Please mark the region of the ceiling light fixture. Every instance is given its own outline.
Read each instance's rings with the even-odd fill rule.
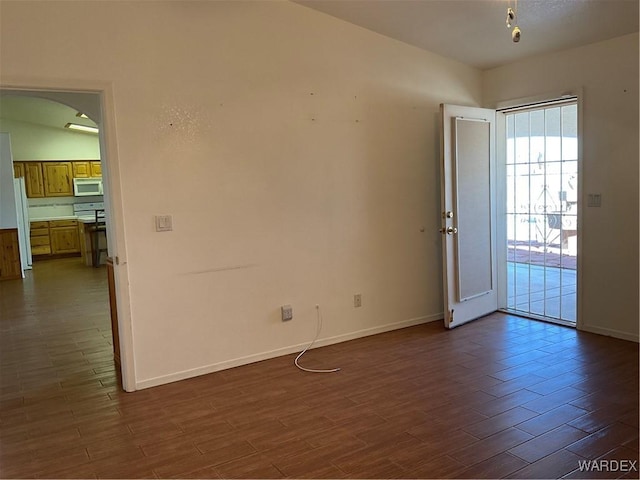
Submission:
[[[75,130],[84,132],[93,133],[98,133],[99,129],[96,127],[87,126],[78,124],[71,123],[67,123],[64,127],[71,130]]]
[[[507,11],[506,24],[507,28],[511,28],[513,23],[515,19],[515,14],[514,10],[510,7],[508,7]]]
[[[78,112],[76,115],[76,117],[88,119],[89,117],[85,114],[81,112]]]
[[[515,0],[514,8],[511,7],[511,0],[508,0],[508,5],[506,19],[506,26],[510,29],[514,27],[512,31],[512,41],[517,44],[520,40],[521,35],[521,31],[518,25],[517,13],[518,7],[518,0]]]
[[[518,26],[516,25],[513,30],[512,33],[512,41],[516,43],[520,41],[521,33],[521,32]]]

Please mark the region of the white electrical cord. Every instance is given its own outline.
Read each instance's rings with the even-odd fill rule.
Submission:
[[[296,358],[294,362],[295,366],[301,370],[308,372],[317,373],[333,373],[341,370],[340,368],[326,369],[311,369],[300,366],[298,362],[307,350],[311,348],[318,338],[320,334],[322,327],[322,318],[319,305],[316,305],[317,317],[317,332],[315,337],[312,341]]]

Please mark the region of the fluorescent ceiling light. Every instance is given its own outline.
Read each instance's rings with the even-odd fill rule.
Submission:
[[[75,130],[92,133],[98,133],[99,129],[96,127],[87,126],[78,124],[71,123],[67,123],[64,127],[73,130]]]
[[[83,118],[89,118],[86,114],[79,112],[76,115],[76,117]]]

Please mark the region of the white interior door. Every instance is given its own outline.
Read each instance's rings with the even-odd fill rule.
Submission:
[[[441,185],[444,302],[445,310],[445,327],[452,328],[498,310],[498,290],[496,258],[496,183],[495,138],[495,110],[441,104],[442,133],[441,150],[442,162]]]

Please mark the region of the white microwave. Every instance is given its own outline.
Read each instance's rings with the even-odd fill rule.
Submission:
[[[103,195],[103,186],[101,178],[73,178],[74,192],[74,196],[88,196]]]

